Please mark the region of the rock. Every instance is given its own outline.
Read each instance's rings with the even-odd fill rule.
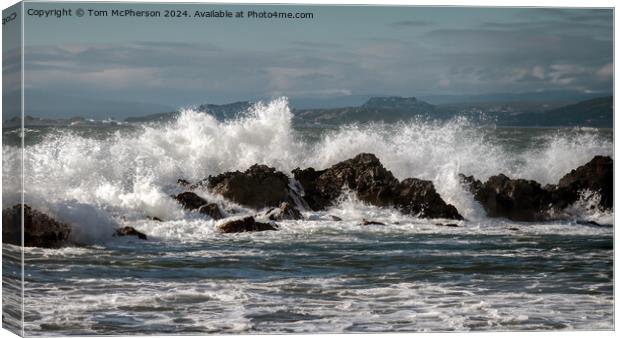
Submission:
[[[424,218],[441,218],[461,220],[463,218],[454,206],[446,203],[436,191],[431,181],[421,180],[413,178],[409,178],[402,181],[398,187],[398,193],[395,200],[395,205],[402,213],[417,215]]]
[[[269,220],[275,221],[278,220],[296,220],[303,219],[303,216],[299,210],[287,202],[283,202],[279,208],[274,208],[269,210],[266,214]]]
[[[256,164],[252,166],[244,172],[228,172],[214,176],[209,176],[207,186],[212,192],[217,193],[234,202],[250,208],[259,209],[267,207],[276,207],[285,202],[293,203],[290,195],[292,191],[289,187],[289,179],[284,173],[277,171],[273,168],[263,165]]]
[[[185,192],[176,196],[175,198],[185,209],[190,210],[196,210],[200,213],[207,215],[216,220],[224,218],[224,214],[216,203],[210,203],[196,194],[192,192]]]
[[[330,218],[334,221],[342,221],[342,218],[339,217],[334,215],[329,215]]]
[[[474,194],[474,198],[482,205],[489,217],[503,217],[517,221],[530,221],[545,220],[549,218],[548,211],[551,200],[551,196],[549,192],[542,188],[540,184],[532,180],[516,179],[511,179],[501,173],[500,175],[490,177],[488,181],[481,185]]]
[[[174,197],[185,209],[190,210],[197,210],[202,206],[208,204],[208,202],[196,194],[192,192],[184,192]]]
[[[361,225],[365,225],[363,226],[370,225],[386,225],[386,224],[381,222],[370,220],[363,219]]]
[[[149,216],[147,216],[147,219],[159,222],[162,222],[162,219],[159,218],[154,216],[153,217]]]
[[[317,180],[326,170],[317,171],[313,168],[308,168],[303,170],[299,168],[295,168],[292,172],[295,178],[304,191],[302,195],[303,198],[311,209],[316,211],[323,209],[331,203],[331,201],[325,197],[317,190],[316,183]]]
[[[190,190],[202,189],[206,188],[206,187],[208,183],[208,179],[206,178],[188,186]]]
[[[177,181],[177,185],[181,186],[182,187],[186,187],[190,185],[190,182],[184,179],[178,179]]]
[[[459,227],[458,224],[452,223],[442,224],[444,223],[438,223],[434,224],[437,226],[454,227]]]
[[[203,214],[205,214],[211,217],[212,219],[217,220],[224,218],[224,215],[217,204],[213,203],[210,203],[199,208],[199,212]]]
[[[537,181],[520,179],[511,179],[502,174],[490,177],[487,181],[483,183],[472,176],[459,175],[462,182],[474,196],[475,200],[481,204],[489,217],[503,217],[517,221],[542,221],[565,216],[561,211],[579,200],[581,193],[586,190],[597,192],[600,196],[599,208],[606,209],[613,209],[613,161],[610,157],[596,156],[591,161],[562,177],[557,185],[549,185],[542,187]]]
[[[247,232],[277,230],[277,227],[269,223],[256,222],[254,218],[250,216],[242,219],[233,220],[222,224],[217,227],[220,232],[225,233],[234,233]]]
[[[117,229],[114,235],[115,237],[130,236],[135,236],[142,240],[147,240],[147,236],[143,233],[138,231],[134,228],[129,226],[126,226],[121,228]]]
[[[466,176],[463,174],[458,174],[461,184],[462,184],[466,187],[468,191],[475,195],[482,187],[482,182],[474,178],[474,176]]]
[[[23,205],[24,220],[23,224],[24,228],[24,246],[29,247],[57,248],[63,246],[68,240],[72,228],[68,225],[57,221],[45,214],[33,209],[27,205]],[[22,228],[22,209],[20,203],[10,208],[4,209],[2,213],[3,242],[21,246]]]
[[[344,189],[349,189],[356,192],[357,197],[363,201],[378,206],[387,206],[391,204],[391,200],[394,188],[398,185],[398,181],[391,172],[384,168],[377,157],[372,154],[368,154],[362,153],[351,159],[338,163],[324,171],[316,172],[321,174],[314,181],[312,186],[308,186],[308,190],[306,189],[308,180],[311,176],[311,172],[305,172],[305,177],[294,177],[299,181],[307,195],[312,195],[313,192],[319,196],[311,196],[311,199],[319,204],[320,210],[328,206],[341,195]],[[312,203],[308,202],[309,206],[312,207]]]
[[[579,200],[581,193],[586,190],[598,193],[600,200],[598,206],[602,209],[609,209],[613,208],[613,160],[607,156],[595,156],[591,161],[573,170],[560,179],[557,185],[547,187],[551,194],[552,203],[556,209],[563,209]]]
[[[409,178],[400,183],[389,170],[385,169],[375,155],[362,153],[353,158],[339,163],[325,170],[317,171],[312,168],[302,170],[298,168],[293,171],[294,177],[300,184],[304,191],[303,197],[313,210],[322,210],[329,206],[347,189],[354,191],[359,199],[367,203],[381,207],[394,206],[403,212],[429,218],[439,218],[462,219],[455,207],[444,202],[434,188],[432,182]]]

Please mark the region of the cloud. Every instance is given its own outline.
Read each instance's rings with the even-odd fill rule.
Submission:
[[[607,63],[598,70],[597,70],[596,74],[600,79],[605,80],[609,80],[613,79],[613,72],[614,70],[613,63]]]
[[[262,98],[281,95],[298,96],[324,96],[378,93],[412,96],[426,94],[453,93],[517,92],[538,89],[575,89],[611,92],[613,75],[613,45],[611,20],[593,20],[594,17],[605,17],[596,12],[572,11],[541,15],[539,11],[530,10],[528,15],[514,18],[512,22],[488,19],[457,27],[453,24],[416,20],[398,21],[388,25],[396,27],[428,27],[423,30],[402,31],[396,34],[383,24],[384,31],[351,33],[339,45],[324,36],[310,34],[294,41],[287,41],[231,44],[227,47],[208,43],[193,44],[162,41],[141,41],[130,43],[49,45],[26,47],[27,86],[42,89],[53,88],[58,91],[75,94],[108,96],[122,99],[137,98],[172,104],[182,104]],[[569,19],[578,14],[584,16],[570,28]]]

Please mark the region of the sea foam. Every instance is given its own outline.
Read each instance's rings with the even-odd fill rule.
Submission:
[[[78,218],[97,214],[92,211],[97,209],[109,216],[93,216],[99,220],[88,226],[97,230],[77,230],[80,239],[89,242],[93,239],[82,234],[106,232],[116,224],[106,217],[112,216],[118,221],[144,219],[148,216],[170,221],[178,221],[203,217],[182,209],[169,195],[183,191],[175,184],[179,178],[195,181],[226,171],[243,170],[256,163],[269,165],[288,174],[296,167],[322,169],[363,152],[375,154],[398,179],[414,177],[433,181],[442,198],[456,206],[460,213],[470,220],[485,220],[484,212],[458,181],[458,174],[463,173],[484,180],[492,175],[503,173],[511,177],[538,180],[541,184],[554,183],[571,170],[587,162],[595,155],[613,155],[613,145],[595,129],[564,129],[535,134],[525,146],[515,147],[508,138],[497,140],[498,129],[479,126],[459,117],[443,122],[416,119],[395,124],[373,123],[354,123],[316,132],[315,141],[308,141],[308,130],[303,131],[293,126],[293,116],[285,97],[265,103],[258,103],[235,119],[219,121],[209,114],[185,109],[173,122],[140,125],[134,133],[117,132],[107,137],[86,137],[66,129],[45,134],[42,141],[24,148],[25,202],[42,209],[67,222],[80,223]],[[19,202],[19,180],[5,180],[3,203],[8,205]],[[5,145],[3,149],[3,162],[6,168],[19,161],[21,154],[18,148]],[[203,191],[211,199],[219,199]]]

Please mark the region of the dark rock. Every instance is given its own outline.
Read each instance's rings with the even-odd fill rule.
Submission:
[[[334,221],[342,221],[342,218],[339,217],[334,215],[329,215],[330,218]]]
[[[283,202],[292,202],[290,195],[292,192],[289,186],[289,179],[285,174],[267,166],[263,165],[254,165],[244,172],[228,172],[214,176],[209,176],[208,181],[207,188],[216,193],[220,194],[226,198],[244,206],[256,209],[260,209],[266,207],[277,207]]]
[[[268,210],[267,215],[268,219],[273,221],[280,220],[298,220],[303,219],[303,216],[299,210],[287,202],[283,202],[279,208],[275,208]]]
[[[515,227],[511,227],[509,228],[508,229],[508,230],[513,231],[519,231],[519,229]]]
[[[363,226],[370,225],[386,225],[386,224],[381,222],[370,220],[363,219],[361,225],[365,225]]]
[[[398,187],[398,193],[395,200],[396,207],[404,213],[416,215],[426,218],[440,218],[455,219],[459,220],[463,219],[454,206],[446,203],[436,191],[431,181],[421,180],[413,178],[409,178],[402,181]]]
[[[217,227],[220,232],[225,233],[255,232],[256,231],[272,231],[277,230],[277,227],[269,223],[256,222],[254,217],[244,217],[246,218],[230,221],[222,224]]]
[[[367,203],[380,207],[393,206],[405,213],[418,215],[422,217],[459,219],[463,219],[454,206],[446,204],[435,190],[432,182],[415,179],[407,179],[402,182],[398,181],[389,170],[385,169],[375,155],[362,153],[353,158],[339,163],[325,170],[317,171],[312,168],[302,170],[298,168],[293,171],[294,176],[304,190],[304,198],[313,210],[322,210],[329,206],[347,189],[354,191],[359,199]]]
[[[212,219],[216,220],[224,218],[224,215],[217,204],[213,203],[210,203],[199,208],[199,212],[203,214],[209,215]]]
[[[609,209],[613,208],[613,160],[607,156],[595,156],[591,161],[573,170],[560,179],[556,186],[548,186],[547,188],[551,193],[552,203],[556,209],[563,209],[579,200],[581,194],[584,190],[588,190],[598,193],[600,200],[598,207],[605,209]]]
[[[349,189],[356,192],[358,198],[363,201],[378,206],[387,206],[391,204],[394,192],[394,188],[398,185],[398,181],[391,172],[384,168],[377,157],[372,154],[359,154],[355,158],[344,161],[337,164],[324,171],[316,180],[316,189],[323,199],[331,203],[341,195],[344,189]]]
[[[162,222],[162,219],[152,216],[154,217],[148,216],[147,215],[147,219],[154,220],[152,221]]]
[[[316,181],[326,170],[317,171],[313,168],[301,169],[296,167],[292,172],[295,178],[303,189],[304,191],[302,195],[303,198],[312,210],[322,210],[332,202],[325,197],[317,190]]]
[[[189,188],[190,190],[203,189],[207,187],[208,183],[208,178],[205,178],[195,183],[190,185]]]
[[[445,224],[441,223],[437,223],[434,225],[438,226],[453,227],[459,227],[458,224],[450,223]]]
[[[466,176],[463,174],[458,174],[461,184],[462,184],[466,187],[468,191],[475,195],[482,187],[482,182],[474,178],[474,176]]]
[[[208,202],[196,194],[192,192],[184,192],[174,197],[185,209],[190,210],[197,210],[202,206],[208,204]]]
[[[216,220],[219,219],[224,218],[224,214],[216,203],[210,203],[196,194],[192,192],[185,192],[180,194],[175,197],[178,202],[183,205],[184,208],[188,210],[196,210],[200,213],[207,215]]]
[[[184,179],[178,179],[177,181],[177,185],[184,187],[186,187],[190,185],[190,182]]]
[[[471,176],[459,175],[462,183],[467,186],[474,196],[475,200],[481,204],[489,217],[503,217],[517,221],[535,221],[546,220],[566,216],[562,212],[565,208],[578,201],[582,192],[586,190],[597,192],[600,196],[600,202],[598,206],[603,209],[613,209],[613,161],[610,157],[596,156],[590,162],[573,170],[562,178],[557,185],[548,185],[543,187],[537,182],[531,180],[517,179],[511,179],[502,174],[490,177],[488,181],[482,183]]]
[[[589,220],[577,220],[577,224],[590,226],[601,227],[609,227],[614,225],[602,224],[601,224],[597,222]]]
[[[551,196],[549,192],[541,187],[540,184],[532,180],[516,179],[511,179],[501,173],[500,175],[490,177],[488,181],[481,185],[474,195],[475,199],[480,202],[489,217],[503,217],[517,221],[531,221],[544,220],[548,218],[548,211],[551,200]]]
[[[147,236],[143,233],[139,231],[138,231],[134,228],[129,226],[125,226],[116,230],[114,236],[118,237],[127,236],[135,236],[142,240],[147,240]]]
[[[23,205],[24,246],[29,247],[57,248],[62,246],[68,241],[71,230],[71,226],[57,221],[45,214],[33,209],[27,205]],[[22,244],[22,205],[19,204],[9,208],[4,209],[2,213],[3,242],[21,246]]]

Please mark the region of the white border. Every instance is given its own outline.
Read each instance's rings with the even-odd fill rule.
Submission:
[[[133,0],[125,2],[158,3],[215,3],[236,4],[240,3],[251,4],[267,4],[352,5],[364,5],[387,6],[393,5],[408,6],[458,6],[481,7],[547,7],[551,6],[560,7],[615,8],[615,0],[502,0],[501,3],[491,0],[416,0],[412,1],[400,0],[376,1],[368,0],[297,0],[281,1],[247,0],[236,1],[232,0],[208,1],[185,1],[175,0],[161,1]],[[615,331],[554,331],[532,332],[493,332],[477,331],[470,333],[398,333],[372,334],[376,337],[405,337],[424,338],[465,337],[475,335],[490,337],[508,338],[525,336],[532,337],[563,337],[578,338],[595,336],[600,337],[615,337]],[[615,43],[615,32],[617,25],[617,18],[614,11],[614,108],[615,106],[615,98],[618,94],[616,85],[615,68],[618,47]],[[614,302],[615,300],[616,280],[616,273],[618,265],[618,254],[614,249]],[[239,338],[256,337],[275,338],[283,335],[226,335]],[[27,0],[24,2],[122,2],[120,1],[81,1],[75,0],[53,1],[39,1]],[[24,56],[22,52],[22,117],[24,105]],[[345,337],[341,334],[313,334],[310,336],[319,338],[330,337]],[[616,140],[615,130],[619,128],[620,122],[614,118],[614,158],[617,159],[615,148]],[[18,2],[11,0],[0,0],[4,9]],[[618,320],[617,302],[614,303],[614,327]],[[614,193],[616,202],[620,192],[618,184],[614,183]],[[347,334],[346,337],[359,338],[368,336],[368,334]],[[23,268],[24,258],[22,250],[22,307],[23,305],[23,284],[24,272]],[[0,332],[2,336],[13,334],[2,328]],[[24,21],[22,18],[22,47],[24,42]],[[614,166],[614,182],[617,175],[619,166]],[[195,336],[198,337],[215,337],[224,335]],[[614,213],[614,224],[617,224],[617,217]],[[614,229],[614,244],[616,244],[616,233]],[[286,335],[290,336],[301,337],[307,335]],[[157,337],[180,337],[163,335]],[[131,337],[129,336],[115,336],[119,337]],[[22,335],[24,334],[22,324]],[[2,57],[0,52],[0,62]],[[22,321],[24,315],[22,311]]]

